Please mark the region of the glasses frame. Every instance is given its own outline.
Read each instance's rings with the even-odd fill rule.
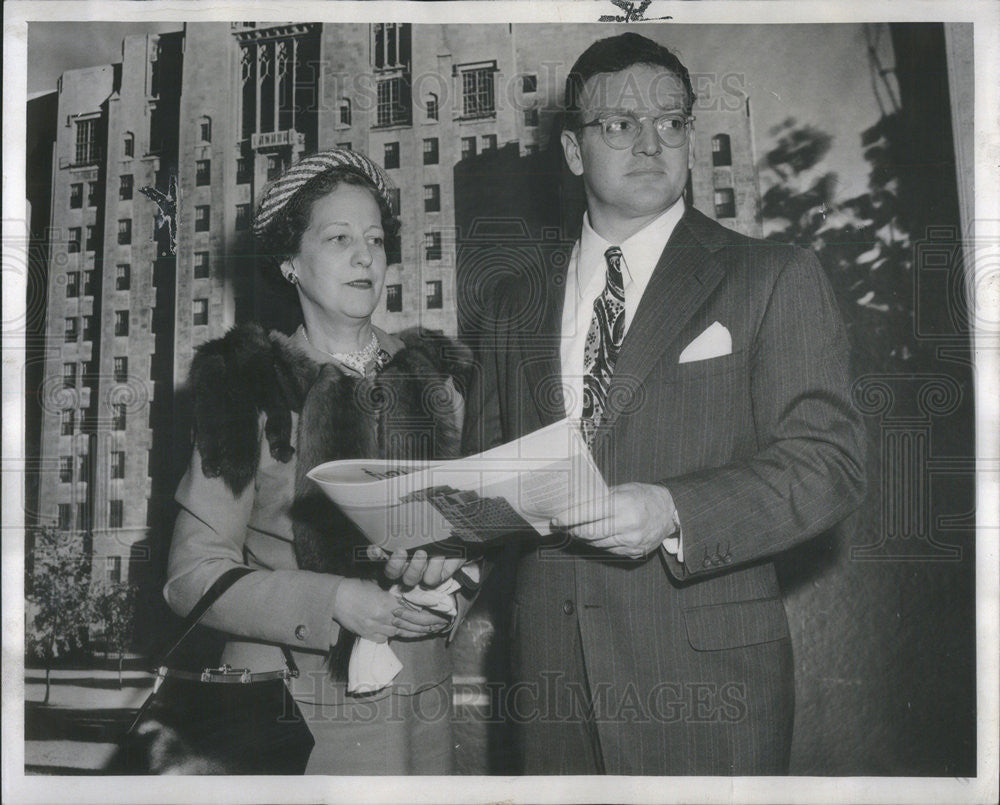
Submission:
[[[644,122],[648,120],[652,121],[659,141],[664,147],[673,148],[681,148],[688,142],[693,124],[696,119],[694,115],[684,114],[682,110],[673,110],[655,116],[651,115],[637,115],[631,112],[611,112],[601,115],[589,122],[581,124],[581,130],[588,127],[599,126],[600,135],[605,144],[615,150],[626,150],[633,147],[641,136]],[[610,141],[603,125],[610,119],[623,117],[635,120],[639,124],[636,135],[630,143],[623,145],[616,145]],[[684,135],[683,139],[675,145],[667,142],[657,126],[658,121],[668,117],[673,118],[680,117],[684,123],[683,131]]]

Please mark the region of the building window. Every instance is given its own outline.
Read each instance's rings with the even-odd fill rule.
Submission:
[[[78,480],[82,482],[90,482],[90,460],[89,455],[81,455],[78,459]],[[78,526],[83,527],[84,519],[78,519]]]
[[[78,320],[74,317],[64,319],[64,341],[68,343],[77,341],[79,335],[78,326]]]
[[[476,138],[473,136],[469,137],[463,137],[461,141],[461,158],[464,160],[476,156],[477,148]]]
[[[423,140],[423,165],[430,165],[438,164],[439,158],[439,151],[438,138],[427,138]]]
[[[83,296],[94,296],[94,270],[85,270],[83,273]]]
[[[193,299],[193,325],[207,325],[208,321],[208,300],[204,298]]]
[[[352,150],[352,142],[341,142],[336,144],[336,147],[343,150],[350,151]]]
[[[399,168],[400,162],[400,150],[398,142],[390,142],[384,144],[384,155],[383,160],[385,169],[394,169]]]
[[[494,65],[461,70],[463,113],[463,117],[478,117],[489,116],[495,113],[494,94]]]
[[[251,180],[251,161],[245,157],[238,157],[236,163],[236,184],[248,184]]]
[[[77,298],[79,295],[79,290],[80,272],[76,271],[71,271],[66,273],[66,298]]]
[[[65,483],[72,482],[73,478],[73,456],[61,456],[59,460],[59,471],[60,481]]]
[[[401,190],[398,188],[389,188],[389,192],[390,210],[393,215],[398,217],[401,213]]]
[[[250,224],[250,204],[238,204],[236,207],[236,214],[235,227],[237,231],[244,231],[248,229]]]
[[[720,188],[715,190],[714,195],[715,214],[716,218],[730,218],[735,217],[735,203],[734,190],[731,188]]]
[[[196,186],[202,186],[209,185],[211,181],[211,160],[196,160]]]
[[[493,134],[489,134],[487,135],[483,135],[483,152],[497,149],[497,135]]]
[[[124,157],[129,158],[134,157],[134,135],[130,132],[126,132],[123,141],[123,151]]]
[[[128,336],[129,332],[129,311],[125,310],[115,311],[114,326],[114,336]]]
[[[72,526],[72,512],[70,504],[58,504],[58,529],[63,530],[69,530]]]
[[[69,228],[69,238],[67,246],[68,253],[79,253],[81,249],[82,231],[80,227]]]
[[[128,380],[128,358],[125,356],[115,356],[113,364],[114,368],[114,379],[116,383],[126,383]]]
[[[97,247],[97,229],[95,225],[88,225],[86,228],[86,236],[85,245],[86,251],[91,252],[96,251]]]
[[[66,388],[75,388],[77,383],[77,368],[76,363],[64,363],[62,375],[63,377],[63,386]]]
[[[408,67],[410,62],[411,46],[411,25],[407,23],[377,23],[372,26],[372,56],[373,66],[377,69]]]
[[[119,499],[109,501],[109,522],[108,524],[110,528],[122,528],[124,523],[124,508],[123,501]]]
[[[426,117],[428,121],[437,121],[439,118],[439,100],[437,94],[433,93],[429,93],[425,101]]]
[[[211,142],[212,134],[212,125],[211,118],[207,116],[202,116],[199,121],[199,133],[200,141],[204,143]]]
[[[537,91],[537,74],[526,74],[521,77],[522,88],[521,86],[522,93],[533,93]]]
[[[114,584],[119,584],[122,579],[122,556],[107,556],[106,573],[107,582]]]
[[[352,122],[351,105],[351,100],[344,98],[339,101],[339,121],[342,126],[350,126]]]
[[[112,479],[124,479],[125,475],[125,451],[112,451],[110,458],[110,474]]]
[[[524,125],[527,127],[537,127],[539,124],[539,112],[537,106],[524,110]]]
[[[195,232],[204,232],[209,231],[210,207],[207,205],[199,205],[195,207]]]
[[[284,171],[285,167],[284,161],[276,154],[269,154],[267,157],[267,180],[271,181],[278,178]]]
[[[83,194],[83,183],[74,183],[70,185],[70,208],[82,208]]]
[[[712,139],[712,159],[714,167],[728,166],[732,165],[731,146],[729,135],[723,134],[717,134]]]
[[[194,278],[209,278],[209,252],[205,251],[199,251],[194,253]]]
[[[76,410],[72,409],[66,409],[61,412],[61,422],[60,431],[61,435],[72,435],[75,431]]]
[[[436,184],[424,185],[424,207],[426,212],[440,212],[440,185]]]
[[[117,431],[124,431],[126,428],[126,404],[122,403],[117,403],[112,405],[112,430]]]
[[[98,119],[81,120],[76,122],[75,161],[77,165],[88,164],[98,162],[100,158],[100,149],[98,139]]]
[[[426,305],[427,309],[441,309],[443,305],[442,290],[442,282],[439,280],[425,282],[426,294]]]
[[[440,260],[442,256],[442,248],[441,235],[440,231],[425,232],[425,259],[430,260]]]
[[[98,183],[95,181],[90,181],[88,184],[87,207],[96,207],[98,203]]]
[[[115,286],[116,290],[122,291],[126,291],[130,289],[130,264],[126,263],[120,263],[116,265]]]
[[[401,284],[391,284],[386,286],[386,308],[387,312],[402,312],[402,288]]]
[[[119,219],[118,224],[118,231],[117,240],[120,245],[126,245],[131,244],[132,238],[132,223],[131,219]]]
[[[96,335],[95,326],[95,317],[92,315],[86,315],[82,317],[83,322],[82,333],[83,339],[86,341],[93,341]]]
[[[409,94],[410,88],[401,75],[378,80],[377,90],[376,127],[387,127],[401,125],[409,125],[411,121],[410,108],[411,107]]]

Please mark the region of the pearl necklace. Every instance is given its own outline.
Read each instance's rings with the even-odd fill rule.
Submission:
[[[380,343],[374,330],[372,330],[371,337],[367,345],[360,350],[349,352],[342,352],[332,353],[315,346],[311,341],[304,327],[303,333],[307,342],[316,350],[334,359],[338,362],[356,371],[360,375],[365,376],[367,367],[374,362],[380,364],[383,352],[380,347]]]

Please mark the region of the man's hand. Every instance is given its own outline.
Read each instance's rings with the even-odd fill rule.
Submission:
[[[671,494],[666,488],[655,484],[627,483],[611,488],[607,497],[578,505],[553,518],[551,527],[565,530],[574,537],[615,555],[631,558],[640,558],[659,548],[665,539],[677,531],[675,523],[675,508]]]
[[[394,580],[399,580],[404,586],[411,587],[422,584],[426,587],[435,587],[447,580],[465,563],[465,559],[460,557],[446,557],[438,555],[429,557],[423,549],[416,550],[411,558],[405,550],[398,550],[389,555],[378,546],[369,545],[367,550],[368,556],[373,562],[388,556],[384,571],[387,577]]]

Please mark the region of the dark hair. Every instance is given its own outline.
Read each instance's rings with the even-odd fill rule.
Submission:
[[[299,189],[277,214],[269,226],[257,236],[258,245],[262,247],[262,253],[272,258],[276,266],[299,252],[303,235],[309,225],[314,203],[334,191],[342,184],[366,188],[370,190],[379,207],[382,227],[385,235],[385,247],[388,263],[397,262],[399,253],[399,222],[386,202],[369,179],[358,171],[348,166],[331,169],[310,179]]]
[[[685,91],[685,113],[690,115],[696,98],[688,71],[675,54],[667,48],[641,35],[631,32],[622,34],[597,41],[588,47],[575,62],[566,80],[564,126],[571,130],[578,130],[583,122],[580,116],[585,84],[592,76],[603,73],[615,73],[639,64],[645,64],[662,67],[676,75],[682,83]]]

